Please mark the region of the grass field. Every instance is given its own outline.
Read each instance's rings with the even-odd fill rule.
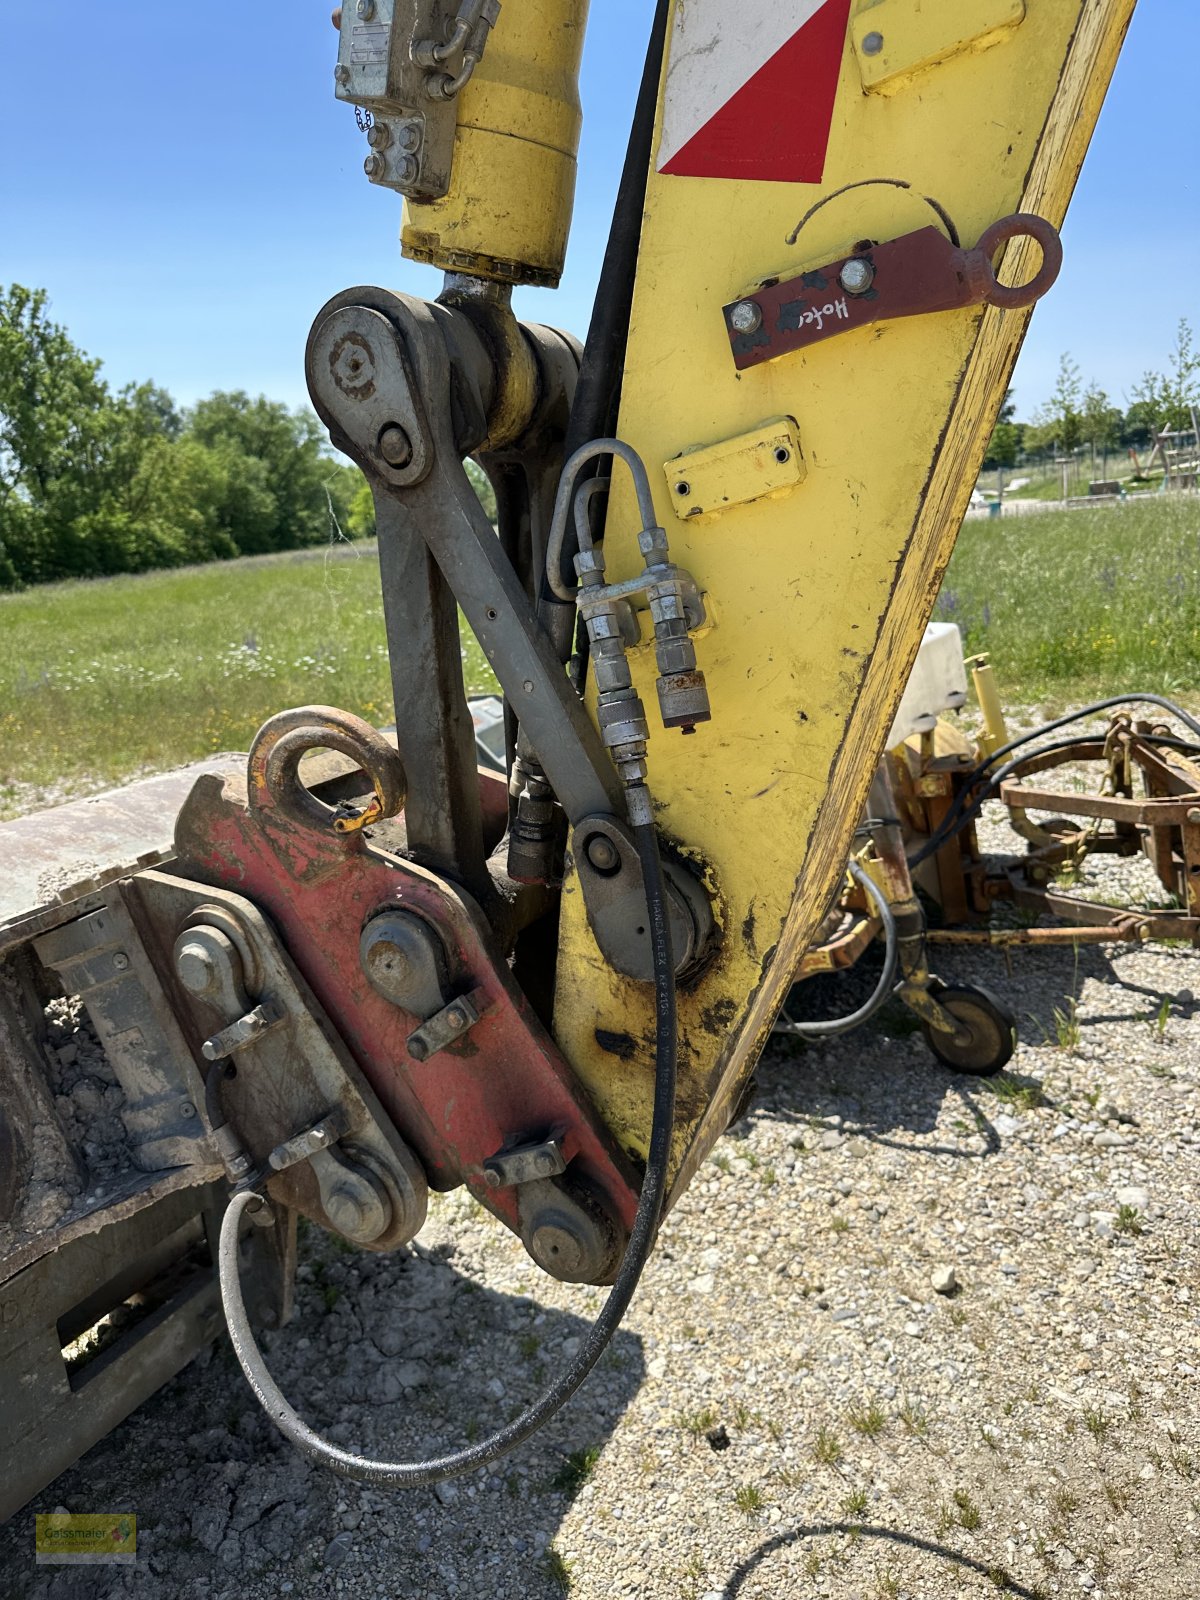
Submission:
[[[139,771],[160,770],[223,750],[245,749],[258,726],[275,710],[306,703],[332,703],[382,723],[392,718],[392,705],[374,549],[338,546],[330,551],[240,561],[138,576],[47,586],[0,598],[0,817],[125,778]],[[468,636],[463,655],[471,688],[494,685],[479,648]]]
[[[263,558],[132,577],[57,585],[0,597],[0,816],[227,749],[244,749],[266,715],[307,701],[333,703],[380,722],[391,720],[392,708],[374,554],[368,547],[339,547],[327,553]],[[1184,693],[1200,687],[1200,496],[1106,508],[969,522],[964,528],[936,612],[962,626],[968,651],[990,651],[1005,699],[1020,706],[1043,700],[1057,705],[1129,688]],[[470,688],[491,688],[494,681],[469,635],[463,653]]]
[[[1172,694],[1200,689],[1200,496],[1171,496],[1088,510],[969,521],[963,528],[934,615],[962,627],[967,652],[990,652],[1003,697],[1025,704],[1041,699],[1063,702],[1140,689]]]

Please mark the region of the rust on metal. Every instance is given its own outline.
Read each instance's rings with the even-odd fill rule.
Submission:
[[[500,1150],[560,1128],[568,1175],[602,1198],[617,1224],[628,1230],[637,1207],[637,1172],[608,1134],[493,943],[493,935],[477,906],[460,889],[385,847],[392,824],[347,835],[333,832],[326,807],[316,812],[293,794],[283,806],[275,782],[291,787],[286,766],[267,762],[260,747],[248,773],[199,780],[175,827],[176,871],[199,881],[227,887],[259,906],[279,930],[292,959],[365,1075],[394,1125],[417,1153],[432,1187],[445,1190],[463,1183],[514,1231],[521,1231],[515,1194],[488,1185],[485,1163]],[[427,922],[445,949],[452,996],[468,996],[479,1018],[466,1037],[447,1044],[424,1061],[408,1045],[427,1018],[410,1014],[375,990],[359,958],[363,925],[387,909],[400,909]],[[326,707],[292,713],[288,730],[319,730]],[[331,742],[319,731],[314,743]]]
[[[769,283],[722,308],[736,368],[741,371],[851,330],[882,321],[985,304],[1006,309],[1031,307],[1054,283],[1062,265],[1062,246],[1056,229],[1042,217],[1019,212],[992,223],[972,250],[957,245],[933,224],[889,242],[862,241],[850,255],[784,280]],[[999,281],[992,261],[1005,242],[1029,236],[1041,246],[1043,258],[1037,274],[1024,285],[1005,285]]]

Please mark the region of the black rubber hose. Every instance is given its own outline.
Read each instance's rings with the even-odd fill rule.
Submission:
[[[226,1119],[221,1100],[220,1087],[229,1064],[227,1059],[220,1059],[210,1064],[204,1080],[205,1100],[205,1112],[210,1131],[215,1132],[226,1124]]]
[[[1120,695],[1090,704],[1018,736],[999,748],[966,775],[966,781],[944,818],[927,841],[908,861],[909,868],[918,866],[964,829],[977,813],[996,784],[990,783],[976,804],[968,811],[968,796],[977,781],[1004,756],[1054,732],[1117,706],[1137,704],[1152,704],[1161,706],[1200,737],[1200,723],[1173,701],[1153,693]],[[1069,748],[1076,740],[1069,740],[1046,746],[1047,751]],[[1009,775],[1018,762],[1005,764],[1004,775]]]
[[[616,429],[632,305],[669,13],[668,0],[657,0],[615,205],[564,442],[563,460],[594,438],[613,435]],[[586,628],[576,616],[575,606],[565,607],[550,591],[543,574],[539,581],[542,618],[563,661],[575,649],[571,681],[581,690],[590,649]],[[563,585],[575,585],[573,530],[569,530],[560,568]]]
[[[266,1369],[246,1316],[238,1269],[238,1237],[242,1212],[263,1198],[252,1191],[234,1195],[226,1211],[220,1235],[219,1268],[222,1297],[233,1348],[250,1385],[267,1415],[306,1458],[344,1477],[387,1487],[420,1487],[478,1469],[513,1449],[548,1421],[578,1389],[606,1349],[627,1310],[653,1246],[666,1197],[675,1105],[677,1053],[675,976],[664,882],[654,826],[645,823],[633,829],[645,886],[655,991],[656,1059],[653,1119],[646,1171],[629,1240],[616,1280],[600,1313],[570,1365],[528,1409],[490,1437],[458,1452],[427,1460],[386,1462],[355,1455],[323,1439],[296,1414]]]
[[[1016,757],[990,776],[968,804],[965,798],[969,791],[966,787],[961,791],[955,805],[922,846],[907,859],[910,870],[918,866],[960,833],[976,818],[986,802],[1002,783],[1027,761],[1043,754],[1071,750],[1079,741],[1073,739],[1054,742]],[[986,769],[982,767],[975,769],[975,774],[982,774]]]
[[[1090,704],[1014,738],[994,752],[982,766],[993,764],[1003,756],[1031,741],[1117,706],[1139,704],[1154,704],[1166,710],[1182,722],[1200,738],[1200,722],[1168,698],[1151,693],[1119,695]]]

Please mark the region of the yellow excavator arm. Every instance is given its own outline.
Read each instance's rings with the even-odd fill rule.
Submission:
[[[862,862],[854,839],[1035,302],[1058,275],[1062,221],[1134,6],[1130,0],[663,0],[657,7],[587,341],[515,319],[512,286],[559,283],[574,192],[584,0],[355,0],[337,11],[336,96],[359,111],[366,178],[404,198],[403,253],[446,273],[436,303],[366,286],[340,293],[316,315],[305,357],[310,394],[334,444],[360,465],[373,493],[397,727],[386,734],[329,705],[282,710],[261,729],[246,760],[102,809],[111,860],[48,905],[22,899],[31,851],[79,833],[66,813],[0,839],[12,870],[0,912],[0,1144],[34,1153],[2,1183],[4,1337],[56,1353],[58,1328],[86,1321],[135,1256],[161,1264],[188,1229],[220,1230],[219,1290],[239,1360],[270,1417],[309,1457],[345,1475],[400,1487],[471,1470],[528,1436],[579,1387],[626,1309],[664,1213],[734,1116],[779,1008],[848,870],[868,897],[898,871],[905,916],[916,911],[901,852]],[[421,1230],[429,1192],[464,1186],[559,1280],[612,1286],[592,1333],[540,1399],[495,1435],[430,1461],[370,1462],[317,1437],[273,1384],[257,1346],[241,1285],[275,1271],[282,1317],[300,1215],[365,1250],[394,1250]],[[88,1192],[42,1080],[30,1020],[48,985],[80,997],[123,1090],[137,1179],[113,1199]],[[21,1503],[211,1335],[199,1315],[101,1385],[16,1407],[5,1510]],[[504,695],[503,759],[481,768],[461,664],[461,620],[480,642]],[[925,989],[914,957],[904,981],[951,1049],[962,1030]],[[499,511],[493,528],[463,468],[472,457],[490,477]],[[169,849],[146,818],[153,803],[179,809]]]

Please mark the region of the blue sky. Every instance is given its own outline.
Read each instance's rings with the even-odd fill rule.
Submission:
[[[9,7],[0,119],[0,281],[45,286],[57,317],[118,383],[151,377],[186,402],[217,388],[241,387],[297,403],[305,398],[301,352],[312,317],[327,297],[354,283],[376,282],[417,294],[436,295],[440,278],[398,256],[399,201],[361,177],[363,146],[350,110],[332,99],[336,41],[325,4],[243,7],[57,0],[52,17],[36,6]],[[1196,0],[1141,0],[1066,227],[1066,266],[1056,289],[1037,311],[1016,378],[1018,412],[1025,417],[1047,396],[1064,349],[1121,404],[1146,365],[1163,365],[1180,315],[1200,325],[1200,297],[1192,264],[1200,252],[1200,224],[1193,164],[1200,158],[1200,105],[1188,66]],[[519,314],[584,332],[625,140],[652,0],[594,0],[581,88],[585,110],[580,182],[566,278],[560,292],[518,291]]]

